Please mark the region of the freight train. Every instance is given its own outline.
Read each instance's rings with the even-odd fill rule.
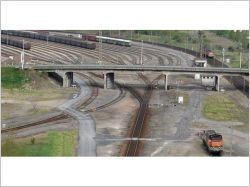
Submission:
[[[30,42],[22,41],[23,40],[10,39],[5,37],[1,37],[1,43],[9,45],[20,48],[24,48],[25,50],[29,50],[31,49],[31,45]]]
[[[88,41],[100,42],[105,43],[117,45],[130,47],[131,45],[131,41],[129,40],[127,40],[115,38],[100,36],[84,34],[72,33],[66,32],[62,32],[50,31],[46,33],[48,34],[46,35],[53,36],[59,36],[63,37],[70,38],[80,39]]]
[[[85,40],[89,41],[93,41],[105,43],[117,45],[129,47],[131,46],[131,41],[129,40],[120,39],[107,37],[102,36],[88,35],[82,35],[82,39]]]
[[[17,31],[11,30],[5,31],[7,30],[2,30],[1,33],[4,34],[29,38],[43,40],[48,41],[65,44],[89,49],[94,49],[96,48],[96,44],[95,43],[79,40],[57,36],[46,35],[40,34],[36,32],[28,31]]]

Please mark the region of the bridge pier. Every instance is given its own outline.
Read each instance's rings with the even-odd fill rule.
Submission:
[[[169,73],[164,73],[164,83],[165,91],[169,90],[168,89],[168,77]]]
[[[108,72],[104,73],[104,89],[113,89],[114,87],[114,72]]]
[[[73,83],[73,72],[65,72],[63,75],[63,87],[70,87]]]
[[[221,75],[217,75],[216,77],[215,75],[215,87],[217,91],[220,91],[220,81]]]

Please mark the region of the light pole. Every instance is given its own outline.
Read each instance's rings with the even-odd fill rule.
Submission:
[[[99,64],[101,64],[102,56],[102,40],[103,39],[99,38]],[[99,36],[102,36],[102,31],[99,31]]]
[[[222,67],[223,69],[224,57],[225,53],[225,49],[223,47],[222,52]]]
[[[240,43],[240,67],[241,69],[242,59],[242,43]]]
[[[8,30],[7,32],[7,46],[8,44]]]
[[[23,42],[23,47],[22,45],[23,49],[21,53],[21,59],[22,69],[24,69],[24,38],[22,44]],[[12,65],[13,65],[13,64],[12,63]]]
[[[140,62],[141,60],[141,65],[143,65],[143,40],[141,40],[141,57]]]
[[[171,30],[169,36],[169,42],[171,46]]]
[[[230,156],[232,156],[233,148],[233,128],[234,127],[230,126],[231,130],[231,141],[230,152]]]
[[[177,85],[177,89],[176,98],[176,102],[178,103],[179,89],[179,81],[178,80],[176,81]]]
[[[150,34],[151,34],[150,40],[151,38],[151,44],[153,44],[152,35],[152,29]]]
[[[188,35],[186,38],[185,49],[185,54],[188,48]]]

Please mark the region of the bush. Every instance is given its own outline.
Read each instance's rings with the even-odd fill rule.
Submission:
[[[223,48],[223,47],[219,45],[215,45],[215,49],[220,50],[224,49]]]
[[[35,138],[33,136],[31,139],[31,144],[33,144],[34,146],[35,142]]]
[[[2,87],[7,88],[19,88],[24,84],[31,81],[31,78],[25,72],[25,71],[11,67],[2,67],[1,70],[1,81]]]
[[[228,51],[233,52],[235,51],[235,48],[233,46],[229,46],[228,49]]]

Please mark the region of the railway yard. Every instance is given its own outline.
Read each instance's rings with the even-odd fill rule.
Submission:
[[[230,80],[230,76],[223,76],[220,80],[220,87],[218,91],[208,89],[202,84],[200,79],[195,79],[193,74],[184,74],[178,73],[169,75],[167,80],[168,84],[165,90],[164,75],[159,72],[115,72],[114,88],[104,88],[104,83],[105,72],[95,71],[75,71],[73,77],[73,83],[68,87],[62,87],[58,81],[44,72],[27,69],[23,70],[19,69],[32,79],[20,88],[8,88],[2,87],[1,103],[2,147],[6,145],[10,140],[14,144],[19,145],[23,142],[33,145],[39,143],[40,137],[45,138],[50,132],[64,133],[73,132],[71,138],[71,154],[64,150],[55,156],[213,156],[207,150],[199,136],[200,131],[213,129],[223,136],[224,147],[221,156],[249,156],[249,100],[247,90],[238,89]],[[69,39],[58,42],[54,42],[47,38],[43,39],[16,36],[4,33],[4,38],[29,42],[32,48],[24,50],[24,59],[25,65],[112,65],[169,66],[192,67],[196,56],[177,50],[162,46],[146,43],[131,41],[131,46],[122,44],[106,43],[100,39],[89,44],[91,49],[80,46],[80,42],[70,45]],[[1,62],[2,68],[9,68],[19,66],[23,49],[17,45],[9,45],[5,39],[5,43],[1,45]],[[2,148],[2,156],[18,156],[11,153],[4,153]],[[19,156],[39,156],[34,153]],[[61,141],[68,146],[67,137]],[[184,102],[177,102],[181,97]],[[13,149],[10,145],[7,149]]]

